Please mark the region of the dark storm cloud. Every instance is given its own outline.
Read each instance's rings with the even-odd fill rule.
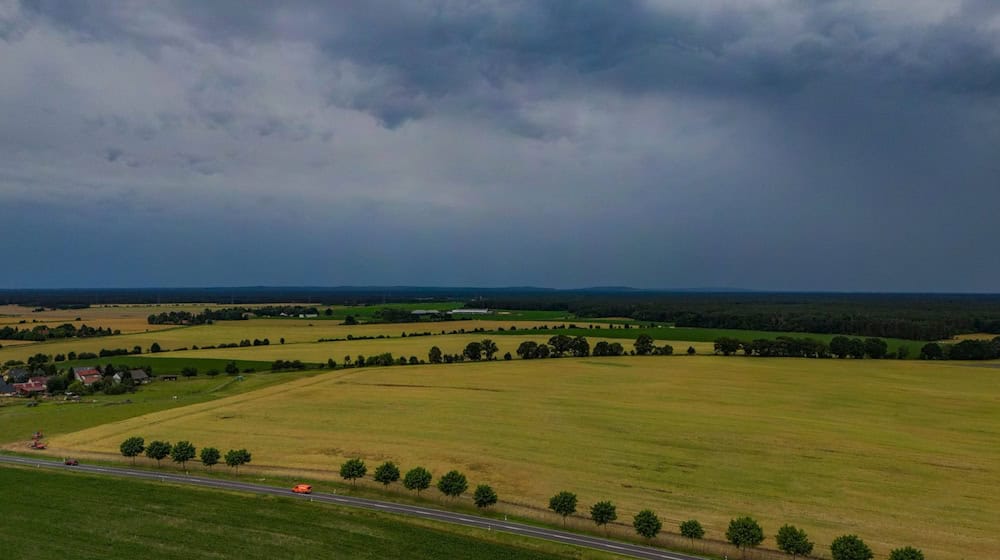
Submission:
[[[119,229],[144,225],[142,239],[171,257],[143,261],[111,283],[158,283],[156,263],[180,263],[186,251],[205,263],[186,283],[438,283],[679,286],[722,285],[779,289],[995,290],[1000,261],[985,259],[974,247],[997,234],[997,147],[1000,143],[1000,5],[990,1],[651,1],[199,2],[0,1],[0,100],[9,110],[0,116],[0,216],[12,224],[31,223],[29,208],[54,216],[89,215],[106,230],[93,241],[134,255],[137,236],[121,240]],[[246,240],[283,266],[234,277]],[[18,256],[58,253],[62,236],[17,246]],[[60,284],[55,277],[24,271],[9,281]],[[478,254],[472,270],[457,264],[467,254]],[[187,227],[207,233],[195,244]],[[87,245],[73,254],[101,252]]]

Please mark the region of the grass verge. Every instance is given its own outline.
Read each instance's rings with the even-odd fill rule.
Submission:
[[[19,489],[4,501],[4,516],[31,530],[9,531],[4,539],[4,555],[13,558],[79,558],[126,559],[154,556],[159,559],[224,558],[423,558],[549,559],[572,558],[607,559],[613,556],[584,549],[504,534],[325,504],[115,478],[0,466],[0,485]]]

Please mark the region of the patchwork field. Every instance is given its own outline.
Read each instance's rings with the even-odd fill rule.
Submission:
[[[341,364],[345,355],[355,358],[358,354],[369,356],[389,351],[395,356],[413,356],[426,360],[430,347],[437,345],[445,354],[460,354],[468,343],[490,338],[496,343],[499,349],[498,357],[502,357],[505,352],[510,352],[517,359],[516,350],[520,343],[529,340],[541,343],[546,342],[552,335],[526,331],[519,336],[499,337],[481,334],[423,336],[401,338],[328,342],[261,346],[245,348],[220,348],[207,350],[172,352],[169,356],[177,358],[209,357],[213,358],[257,360],[298,359],[307,362],[324,363],[329,357]],[[682,353],[692,344],[699,353],[712,353],[712,343],[692,343],[677,341],[656,341],[657,345],[671,343],[677,353]],[[628,351],[633,347],[630,341],[597,337],[587,337],[592,348],[598,341],[620,342]]]
[[[613,556],[564,545],[395,516],[285,498],[264,497],[122,479],[0,466],[0,485],[19,490],[4,496],[3,517],[31,530],[8,530],[3,539],[3,553],[6,558],[180,559],[217,558],[269,559],[280,558],[350,558],[373,559],[396,558],[423,559],[462,558],[515,560],[572,558],[609,559]]]
[[[823,551],[839,533],[858,533],[883,556],[892,547],[913,544],[940,560],[989,557],[1000,549],[995,523],[1000,513],[1000,374],[994,369],[909,361],[760,359],[678,356],[499,362],[336,371],[188,407],[165,410],[52,438],[53,450],[95,451],[114,458],[119,442],[131,435],[253,450],[255,469],[333,477],[342,459],[359,455],[370,463],[390,458],[407,468],[421,463],[438,475],[454,467],[466,471],[472,484],[489,482],[505,501],[544,508],[549,495],[565,488],[579,493],[582,510],[601,498],[617,501],[622,519],[647,506],[659,512],[671,529],[678,520],[696,516],[706,525],[709,537],[721,538],[730,517],[751,513],[763,523],[771,547],[776,528],[787,521],[805,527]]]
[[[349,335],[353,337],[401,337],[402,333],[426,332],[437,333],[463,330],[470,332],[478,328],[492,329],[498,327],[496,322],[472,320],[426,323],[341,325],[334,321],[320,321],[313,319],[255,319],[244,321],[222,321],[209,325],[184,327],[172,326],[153,331],[105,337],[48,341],[25,346],[4,346],[0,351],[0,362],[13,359],[24,360],[38,352],[49,354],[76,352],[97,352],[101,349],[141,347],[145,353],[155,341],[165,350],[219,345],[239,342],[245,339],[269,339],[272,347],[280,347],[280,340],[284,337],[286,345],[305,342],[314,343],[321,339],[346,339]],[[511,321],[521,329],[545,323],[531,321]],[[285,352],[280,357],[292,359],[308,359]],[[433,344],[427,343],[422,354]],[[416,338],[427,341],[429,337]],[[258,359],[253,356],[242,359]]]

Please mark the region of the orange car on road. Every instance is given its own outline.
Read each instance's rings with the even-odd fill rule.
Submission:
[[[306,494],[312,494],[312,486],[307,484],[298,484],[292,488],[293,493]]]

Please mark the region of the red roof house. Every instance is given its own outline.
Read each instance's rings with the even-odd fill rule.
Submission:
[[[73,367],[74,378],[84,384],[85,386],[89,386],[96,382],[101,380],[102,376],[100,372],[95,367]]]
[[[17,393],[17,394],[26,396],[37,393],[42,393],[46,391],[46,387],[45,378],[33,378],[27,382],[13,384],[14,389]]]

